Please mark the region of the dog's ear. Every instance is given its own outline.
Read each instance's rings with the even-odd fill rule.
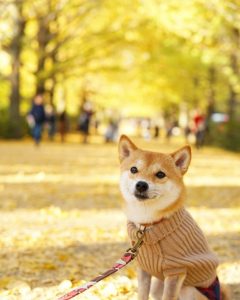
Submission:
[[[136,150],[137,148],[134,144],[126,135],[122,135],[120,138],[118,147],[119,153],[119,158],[121,163],[125,158],[126,158],[130,156],[132,152]]]
[[[187,145],[185,147],[181,148],[170,155],[173,157],[176,166],[180,171],[183,176],[187,171],[191,160],[191,147]]]

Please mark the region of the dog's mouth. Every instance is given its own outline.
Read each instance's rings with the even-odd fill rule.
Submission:
[[[135,191],[134,195],[137,199],[141,201],[148,200],[149,199],[149,195],[148,197],[147,193],[143,192],[139,192]]]
[[[136,191],[135,190],[134,195],[139,201],[149,200],[157,198],[157,195],[150,195],[146,192],[140,192]]]

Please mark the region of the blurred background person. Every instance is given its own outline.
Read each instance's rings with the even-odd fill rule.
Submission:
[[[89,134],[90,123],[93,113],[92,104],[88,101],[84,101],[84,102],[80,109],[80,113],[78,121],[78,129],[82,135],[83,137],[83,143],[87,143]]]
[[[30,111],[29,112],[27,118],[28,123],[32,129],[32,135],[36,145],[38,146],[39,145],[41,140],[43,127],[44,123],[46,120],[46,116],[44,108],[43,100],[43,96],[41,94],[37,94],[33,100],[32,106]]]
[[[46,119],[46,123],[47,127],[49,140],[53,141],[56,131],[56,114],[53,105],[49,104],[47,104],[45,108]]]
[[[149,118],[145,118],[141,121],[142,137],[146,140],[150,140],[151,138],[151,122]]]
[[[115,142],[117,140],[118,134],[118,120],[114,119],[110,119],[106,129],[105,136],[105,141],[106,143],[111,142]]]
[[[165,124],[166,130],[165,128],[166,132],[166,141],[169,142],[170,142],[171,139],[174,134],[174,129],[177,128],[178,128],[178,122],[176,118],[174,117],[169,117],[171,118],[167,118]]]
[[[201,148],[203,146],[204,142],[205,135],[206,129],[206,120],[205,116],[201,111],[197,109],[194,115],[193,120],[194,124],[195,140],[195,145],[197,149]]]
[[[58,116],[59,128],[60,138],[62,143],[66,142],[65,141],[67,131],[68,127],[67,113],[65,109],[64,109],[60,111]]]

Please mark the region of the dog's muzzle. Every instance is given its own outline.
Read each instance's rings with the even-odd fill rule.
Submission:
[[[136,183],[135,190],[135,194],[134,192],[135,197],[139,199],[140,200],[144,200],[148,199],[148,195],[147,190],[148,192],[149,187],[148,183],[144,181],[139,181]]]

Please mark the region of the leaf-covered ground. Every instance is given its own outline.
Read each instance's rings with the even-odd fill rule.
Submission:
[[[21,142],[0,142],[0,300],[22,299],[27,300],[45,299],[54,299],[67,291],[106,270],[123,252],[128,246],[125,225],[126,221],[122,207],[123,203],[118,188],[118,179],[119,175],[116,145],[104,145],[95,141],[87,146],[75,143],[61,144],[44,143],[38,150],[29,141]],[[215,149],[205,149],[193,152],[193,161],[185,180],[188,187],[188,195],[187,206],[205,232],[211,246],[220,257],[219,276],[222,281],[230,285],[234,293],[232,300],[240,300],[240,159],[239,155]],[[133,264],[93,288],[75,299],[116,299],[120,300],[136,299],[136,266]],[[166,152],[175,149],[179,144],[164,145],[160,142],[138,142],[146,148]]]

